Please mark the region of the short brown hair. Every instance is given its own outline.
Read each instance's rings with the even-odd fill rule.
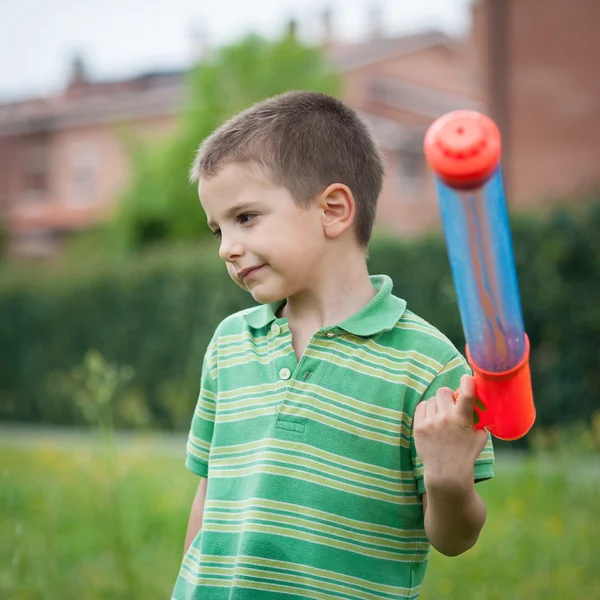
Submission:
[[[300,91],[286,93],[263,101],[238,114],[211,134],[200,146],[190,172],[190,181],[197,181],[201,178],[214,176],[226,165],[232,163],[250,163],[266,170],[273,182],[288,189],[300,206],[307,206],[332,183],[346,184],[352,192],[356,203],[355,231],[358,243],[366,247],[370,239],[384,173],[383,159],[366,124],[354,110],[336,98],[318,92]]]

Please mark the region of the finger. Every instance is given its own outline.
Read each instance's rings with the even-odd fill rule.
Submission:
[[[444,387],[439,389],[436,394],[436,398],[437,412],[445,414],[452,412],[454,405],[453,395],[453,391],[449,388]]]
[[[427,409],[426,407],[428,417],[432,417],[436,415],[438,410],[436,403],[436,400],[435,395],[425,402]]]
[[[417,406],[415,411],[414,420],[415,424],[425,420],[427,413],[427,401],[421,401]]]
[[[489,437],[487,431],[480,429],[481,430],[476,430],[476,433],[478,437],[479,445],[478,449],[477,456],[482,452],[486,445],[488,441]]]
[[[473,423],[473,414],[475,407],[476,397],[474,381],[473,377],[467,375],[463,375],[460,382],[459,395],[456,401],[455,410],[456,408],[457,415],[460,419],[471,424]]]

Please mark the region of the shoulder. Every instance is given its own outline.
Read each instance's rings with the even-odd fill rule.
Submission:
[[[219,323],[214,331],[210,344],[211,348],[215,351],[219,348],[228,347],[232,347],[239,344],[245,340],[252,340],[259,343],[267,337],[274,317],[271,316],[272,308],[267,305],[259,305],[241,310],[226,317]]]
[[[220,360],[235,356],[239,357],[240,351],[245,352],[247,347],[243,342],[251,337],[256,337],[256,331],[250,325],[247,318],[262,308],[259,306],[241,310],[226,317],[217,325],[208,344],[205,356],[208,365],[211,370],[215,371]]]
[[[449,338],[436,327],[417,314],[407,308],[398,320],[393,330],[394,343],[400,345],[406,350],[427,356],[443,366],[449,362],[458,359],[464,361],[462,354]]]
[[[224,336],[236,335],[247,332],[250,329],[248,319],[250,317],[254,314],[261,311],[263,307],[261,306],[256,306],[241,310],[228,316],[221,321],[216,328],[213,337],[215,341]]]

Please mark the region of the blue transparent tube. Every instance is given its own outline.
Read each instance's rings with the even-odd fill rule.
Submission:
[[[445,238],[465,336],[472,360],[480,369],[497,373],[506,371],[517,365],[525,353],[525,334],[508,217],[501,168],[499,167],[483,186],[474,190],[455,190],[436,177],[436,182]]]

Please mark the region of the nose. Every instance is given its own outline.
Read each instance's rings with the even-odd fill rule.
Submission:
[[[242,245],[237,241],[230,238],[226,238],[223,234],[222,236],[219,250],[219,254],[222,259],[227,262],[231,262],[238,258],[244,254],[244,250]]]

